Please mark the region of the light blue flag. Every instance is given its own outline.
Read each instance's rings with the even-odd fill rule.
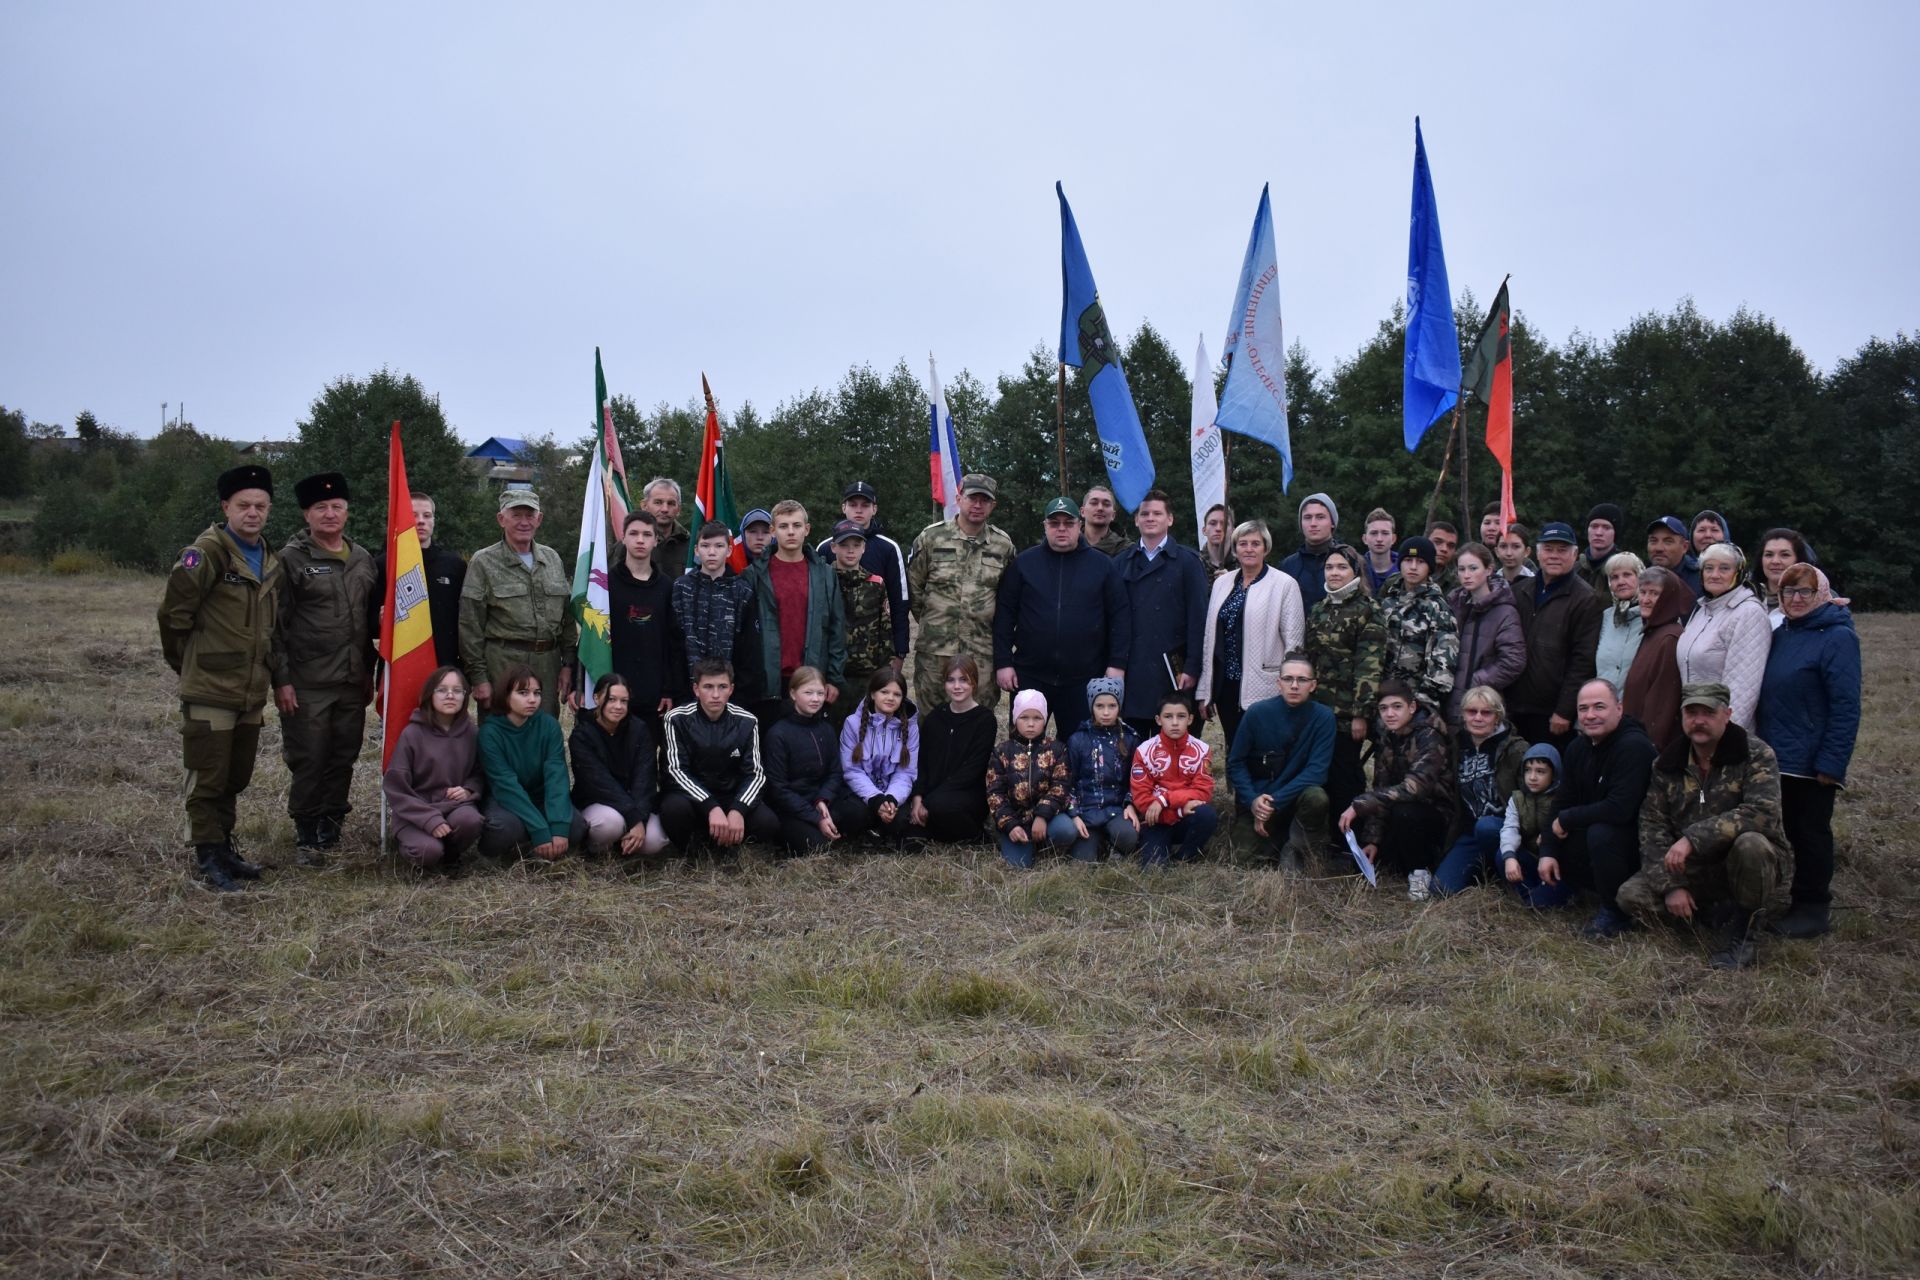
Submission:
[[[1119,351],[1108,326],[1077,227],[1060,182],[1055,184],[1061,211],[1063,295],[1060,360],[1083,371],[1109,482],[1118,503],[1129,512],[1134,511],[1155,480],[1155,469],[1126,379]]]
[[[1284,383],[1285,347],[1277,272],[1277,260],[1268,189],[1263,187],[1238,284],[1223,353],[1230,363],[1216,418],[1217,426],[1268,443],[1280,453],[1284,490],[1290,486],[1292,471],[1286,388]]]
[[[1405,446],[1414,451],[1427,428],[1455,405],[1462,373],[1458,337],[1451,301],[1436,203],[1418,118],[1416,116],[1416,142],[1410,230],[1403,393]]]

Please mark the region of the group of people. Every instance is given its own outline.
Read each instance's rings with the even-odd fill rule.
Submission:
[[[1204,514],[1197,548],[1172,538],[1172,499],[1153,489],[1132,512],[1138,537],[1120,535],[1110,490],[1048,502],[1039,543],[1022,551],[991,521],[998,490],[991,476],[965,475],[955,516],[925,527],[904,551],[878,520],[878,493],[864,480],[846,486],[841,518],[818,544],[800,502],[750,510],[739,525],[681,526],[679,485],[657,477],[623,520],[620,557],[608,573],[613,675],[590,679],[578,671],[567,565],[539,540],[540,496],[524,486],[500,492],[500,540],[465,559],[433,542],[433,501],[414,499],[439,659],[383,779],[402,853],[420,865],[457,865],[466,851],[554,858],[579,848],[631,856],[763,840],[797,854],[855,841],[996,839],[1007,862],[1028,867],[1039,850],[1158,863],[1198,856],[1222,824],[1204,721],[1218,719],[1238,834],[1292,870],[1333,856],[1405,875],[1416,899],[1493,879],[1540,908],[1597,897],[1590,933],[1610,937],[1642,918],[1727,918],[1721,961],[1750,964],[1760,921],[1800,937],[1826,931],[1833,858],[1831,815],[1858,729],[1860,665],[1852,619],[1796,531],[1764,533],[1757,580],[1718,512],[1652,521],[1643,558],[1621,545],[1625,513],[1602,502],[1579,534],[1563,521],[1532,531],[1490,507],[1473,542],[1442,520],[1403,540],[1390,512],[1370,510],[1359,547],[1339,540],[1339,507],[1323,492],[1298,504],[1299,545],[1276,565],[1273,530],[1218,506]],[[268,695],[281,715],[298,861],[318,864],[339,840],[372,687],[386,567],[346,535],[347,480],[331,473],[295,485],[306,527],[277,554],[261,542],[273,481],[263,467],[238,467],[219,480],[223,518],[180,554],[159,613],[164,651],[180,675],[188,818],[199,877],[221,890],[260,873],[232,841],[235,798],[247,782]],[[1005,739],[994,712],[1002,692],[1013,697]]]

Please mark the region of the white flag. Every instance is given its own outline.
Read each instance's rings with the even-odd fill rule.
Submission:
[[[930,475],[932,500],[942,505],[943,518],[951,520],[957,515],[959,500],[959,483],[962,472],[958,456],[953,421],[945,399],[934,358],[930,352],[929,359],[930,381],[929,411],[930,421]]]
[[[1197,348],[1192,383],[1192,422],[1190,438],[1190,456],[1194,495],[1196,528],[1195,545],[1203,545],[1206,514],[1212,507],[1224,504],[1226,499],[1226,476],[1222,434],[1215,420],[1216,408],[1213,375],[1202,334]]]

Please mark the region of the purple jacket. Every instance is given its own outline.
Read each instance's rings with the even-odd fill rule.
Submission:
[[[1459,626],[1459,662],[1446,715],[1450,724],[1460,725],[1460,704],[1466,692],[1476,685],[1487,685],[1504,692],[1523,672],[1528,658],[1526,638],[1511,588],[1502,577],[1494,576],[1487,599],[1475,602],[1465,587],[1456,588],[1447,596]]]
[[[430,833],[452,809],[462,804],[477,804],[485,785],[478,755],[477,732],[472,721],[464,716],[456,720],[449,730],[438,729],[427,711],[415,709],[397,741],[381,786],[397,821]],[[446,791],[456,786],[465,788],[471,795],[466,801],[447,801]]]
[[[911,795],[919,766],[919,726],[910,704],[904,704],[907,763],[900,764],[902,727],[898,717],[877,715],[868,710],[863,699],[861,708],[849,715],[840,732],[840,759],[848,791],[865,802],[884,794],[903,804]],[[861,748],[859,761],[853,759],[856,742]]]

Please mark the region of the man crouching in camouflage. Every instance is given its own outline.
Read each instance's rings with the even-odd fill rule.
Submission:
[[[1665,916],[1683,920],[1732,913],[1723,942],[1709,960],[1715,968],[1734,969],[1753,966],[1763,916],[1777,917],[1787,904],[1794,859],[1785,836],[1777,760],[1771,747],[1731,722],[1729,690],[1723,683],[1685,685],[1680,709],[1684,736],[1658,757],[1638,822],[1642,869],[1626,881],[1618,894],[1619,907],[1650,923]]]
[[[271,680],[269,661],[282,579],[280,561],[261,538],[271,506],[272,477],[264,467],[242,466],[220,475],[217,488],[225,523],[211,526],[181,553],[169,575],[157,618],[164,658],[179,677],[187,830],[195,849],[197,874],[209,888],[226,893],[239,889],[237,879],[258,879],[262,868],[241,856],[233,841],[238,796],[250,783]]]
[[[988,523],[997,499],[994,478],[974,472],[961,477],[958,510],[953,519],[926,526],[910,548],[907,571],[909,609],[921,625],[914,649],[913,701],[923,712],[946,704],[942,671],[948,658],[969,655],[983,667],[990,664],[993,652],[993,626],[999,580],[1016,553],[1010,536]],[[1000,690],[988,679],[976,691],[977,700],[989,709],[997,705]]]

